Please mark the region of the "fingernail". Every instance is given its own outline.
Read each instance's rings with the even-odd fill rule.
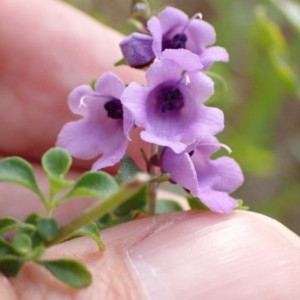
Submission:
[[[300,259],[299,248],[294,245],[271,225],[252,214],[245,214],[235,213],[228,215],[220,215],[209,213],[193,216],[189,219],[172,225],[153,234],[134,245],[128,252],[130,262],[149,300],[179,300],[218,299],[262,299],[292,299],[296,294],[300,295],[299,284],[300,268]]]

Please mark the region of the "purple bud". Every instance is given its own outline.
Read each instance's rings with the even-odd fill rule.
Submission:
[[[148,8],[146,4],[144,3],[139,2],[137,3],[136,4],[132,6],[131,11],[133,14],[138,13],[142,11],[146,11]]]
[[[138,68],[142,68],[147,66],[151,64],[155,57],[152,47],[153,39],[152,37],[145,34],[133,33],[127,37],[120,43],[120,47],[124,57],[126,61],[131,67]]]
[[[141,23],[146,27],[147,22],[151,17],[151,10],[148,1],[144,0],[133,0],[130,7],[131,17]]]

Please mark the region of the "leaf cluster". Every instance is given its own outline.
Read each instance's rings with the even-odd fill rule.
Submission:
[[[100,251],[104,251],[105,247],[99,236],[99,226],[93,221],[106,216],[112,211],[116,211],[115,216],[119,217],[118,223],[131,219],[137,214],[131,211],[132,207],[137,208],[145,203],[138,201],[139,197],[145,193],[142,187],[148,179],[142,176],[138,177],[136,172],[120,185],[113,177],[104,172],[87,172],[81,175],[77,181],[69,180],[65,177],[70,168],[72,160],[68,152],[59,148],[51,148],[42,158],[42,166],[49,180],[49,195],[45,196],[42,192],[37,183],[32,166],[26,161],[19,157],[11,157],[0,160],[0,182],[10,182],[18,184],[30,190],[38,196],[45,208],[45,213],[43,217],[33,213],[22,222],[10,217],[0,218],[0,266],[0,270],[4,275],[14,277],[18,274],[25,262],[31,261],[43,266],[61,281],[74,288],[83,288],[91,283],[91,274],[80,262],[70,259],[61,259],[48,261],[41,259],[46,247],[71,239],[82,236],[88,236],[96,242]],[[90,197],[99,198],[100,202],[88,211],[61,228],[57,221],[51,217],[53,211],[67,200],[77,197]],[[111,221],[106,221],[104,228],[113,225]],[[122,204],[128,197],[128,201]]]
[[[74,288],[83,288],[90,284],[91,280],[91,276],[88,270],[80,263],[75,260],[69,259],[45,260],[41,257],[45,251],[47,243],[55,238],[59,233],[59,226],[56,220],[49,218],[43,218],[36,214],[31,214],[24,222],[8,217],[0,219],[0,233],[3,235],[0,238],[0,271],[7,277],[16,277],[25,262],[31,261],[43,266],[57,278],[66,284]],[[17,233],[13,236],[7,235],[13,230]]]

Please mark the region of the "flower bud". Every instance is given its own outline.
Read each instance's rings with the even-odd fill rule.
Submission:
[[[152,47],[153,39],[152,37],[145,34],[133,33],[127,37],[120,43],[120,47],[124,57],[128,65],[135,68],[142,68],[147,66],[151,64],[155,57]]]
[[[148,23],[147,22],[151,17],[151,12],[149,3],[145,0],[133,0],[130,7],[131,17],[140,22],[144,24]]]

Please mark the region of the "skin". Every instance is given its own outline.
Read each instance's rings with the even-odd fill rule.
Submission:
[[[300,295],[300,239],[281,224],[264,216],[248,212],[237,212],[227,215],[220,215],[209,212],[184,211],[179,213],[142,219],[102,231],[102,238],[107,248],[106,253],[99,253],[94,242],[87,238],[81,238],[52,247],[45,253],[45,258],[73,257],[82,261],[93,273],[93,284],[80,292],[69,288],[59,282],[43,269],[31,263],[26,264],[17,278],[11,279],[0,276],[0,293],[2,299],[200,299],[298,299]],[[34,162],[39,183],[43,189],[47,190],[47,182],[38,163],[43,153],[54,145],[57,135],[64,124],[76,118],[69,112],[66,102],[68,93],[79,84],[87,83],[107,70],[112,70],[126,82],[143,80],[140,72],[123,67],[113,68],[112,64],[120,58],[121,54],[117,46],[122,37],[112,30],[97,23],[77,10],[57,1],[43,0],[20,1],[14,0],[1,0],[0,5],[0,132],[1,139],[0,150],[1,157],[16,155],[22,156]],[[0,187],[0,214],[13,216],[21,219],[33,210],[43,211],[37,200],[29,191],[3,183]],[[61,207],[55,216],[63,224],[81,212],[91,202],[77,200]],[[75,177],[91,164],[75,161],[75,167],[70,175]],[[135,143],[129,150],[131,155],[137,156],[138,147]],[[132,139],[137,140],[138,131]]]

